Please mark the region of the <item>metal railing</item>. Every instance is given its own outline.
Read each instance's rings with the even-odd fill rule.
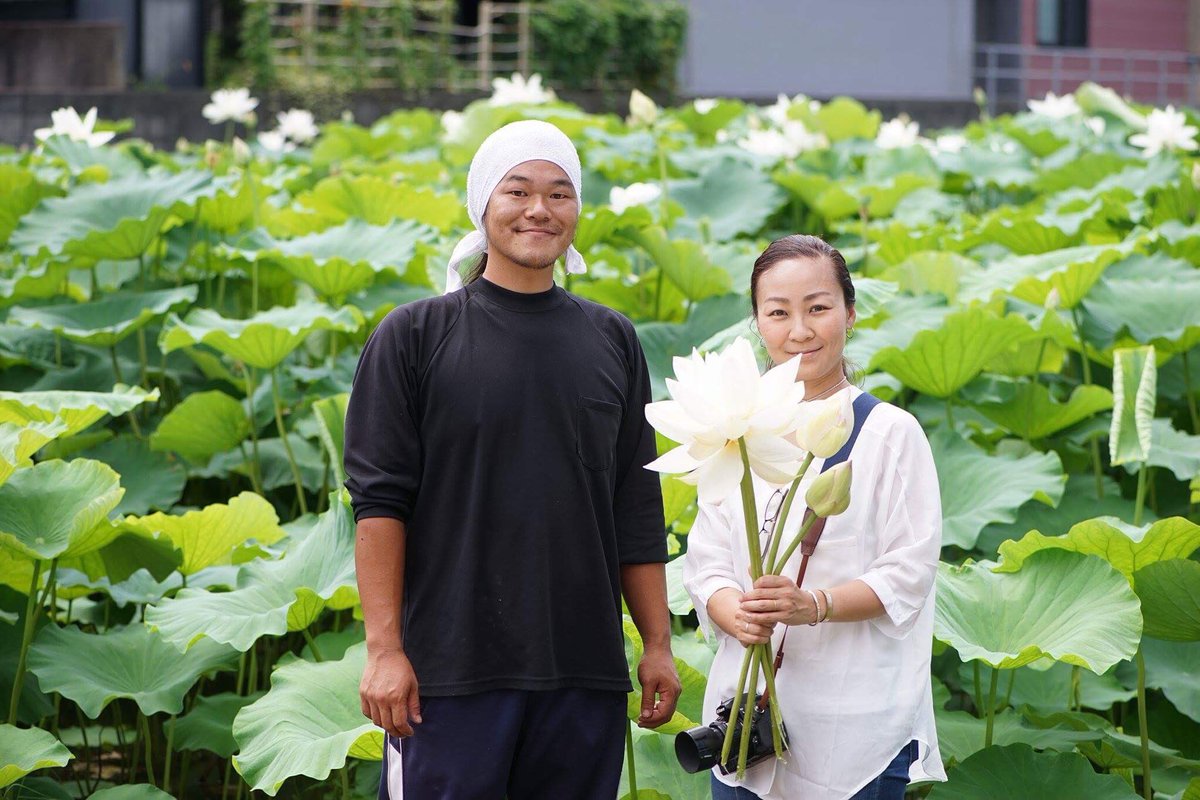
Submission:
[[[248,0],[269,5],[272,62],[276,70],[300,70],[309,77],[325,73],[348,75],[353,82],[367,88],[475,89],[488,90],[493,77],[517,72],[529,74],[532,45],[530,2],[482,2],[479,6],[477,26],[464,26],[455,21],[457,3],[452,0]]]
[[[1200,57],[1186,52],[1112,49],[1047,47],[1017,44],[980,43],[975,46],[974,85],[986,91],[990,111],[996,112],[999,103],[1014,104],[1052,92],[1059,94],[1072,91],[1087,80],[1104,85],[1131,99],[1162,106],[1168,103],[1197,105],[1197,82],[1200,77]]]

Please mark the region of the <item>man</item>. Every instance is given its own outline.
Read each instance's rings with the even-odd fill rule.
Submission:
[[[680,687],[672,661],[663,564],[666,554],[659,479],[642,467],[655,457],[654,435],[643,414],[650,395],[645,359],[628,319],[553,285],[553,265],[565,253],[568,270],[582,272],[583,260],[571,245],[581,207],[579,158],[567,136],[547,122],[525,121],[504,126],[481,145],[468,172],[468,211],[476,228],[452,255],[446,294],[397,308],[384,319],[362,352],[347,413],[344,463],[357,521],[356,562],[369,654],[360,689],[363,712],[388,733],[380,797],[392,800],[613,799],[621,771],[629,678],[622,640],[621,594],[646,645],[637,673],[644,693],[638,725],[656,728],[672,716]],[[471,279],[460,289],[456,266],[478,255]]]

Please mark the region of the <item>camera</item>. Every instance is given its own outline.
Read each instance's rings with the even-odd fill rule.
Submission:
[[[734,730],[734,746],[731,751],[729,761],[723,764],[718,763],[729,723],[729,716],[734,701],[730,698],[721,703],[716,710],[717,719],[706,726],[700,726],[678,733],[675,740],[676,755],[685,772],[695,773],[718,766],[722,774],[729,774],[737,770],[737,751],[741,740],[744,711],[740,709]],[[752,766],[775,754],[773,734],[769,709],[757,709],[757,697],[750,715],[750,739],[746,767]],[[788,743],[787,734],[781,723],[782,739],[782,749],[786,751]]]

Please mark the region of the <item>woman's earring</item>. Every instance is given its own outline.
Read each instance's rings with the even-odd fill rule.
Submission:
[[[751,331],[759,340],[761,345],[765,348],[765,341],[762,337],[757,327],[755,319],[752,317],[749,322],[748,326]]]

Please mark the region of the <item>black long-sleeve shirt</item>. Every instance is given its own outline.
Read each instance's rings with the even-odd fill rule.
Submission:
[[[354,380],[345,426],[345,469],[356,518],[391,517],[406,522],[403,641],[424,695],[460,695],[502,688],[537,690],[576,687],[629,691],[622,639],[619,565],[667,560],[659,478],[642,467],[655,458],[654,435],[643,414],[651,393],[645,360],[631,323],[618,313],[555,288],[543,293],[518,294],[481,279],[454,293],[401,306],[388,314],[366,344]]]

